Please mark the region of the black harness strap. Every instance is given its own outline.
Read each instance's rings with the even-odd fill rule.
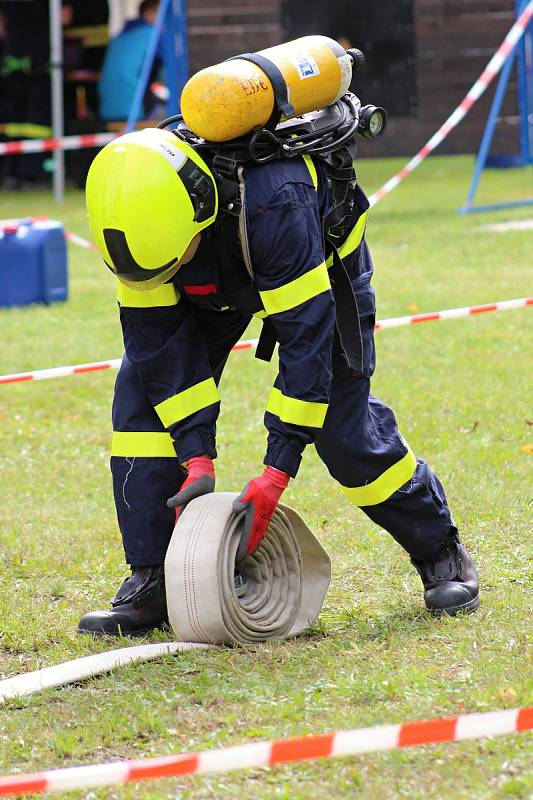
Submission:
[[[360,374],[363,370],[363,348],[361,326],[358,305],[349,274],[336,248],[345,238],[353,224],[353,200],[352,183],[354,179],[353,167],[332,170],[333,186],[333,206],[323,223],[327,232],[326,237],[333,255],[333,264],[329,271],[332,289],[336,305],[336,326],[346,362],[349,368]],[[221,187],[224,194],[220,209],[227,212],[228,201],[232,202],[232,212],[221,214],[221,225],[226,245],[238,261],[243,244],[235,233],[235,219],[242,212],[237,181],[225,180]],[[224,294],[229,304],[247,308],[253,313],[259,310],[257,292],[253,285],[247,281],[243,269],[232,269],[222,276]],[[264,319],[255,355],[259,359],[270,363],[277,343],[276,329],[268,317]]]
[[[333,293],[336,305],[336,326],[344,356],[348,367],[359,374],[363,373],[363,346],[359,311],[357,301],[348,272],[336,249],[333,249],[333,265],[329,271]],[[256,358],[264,361],[271,362],[277,340],[276,330],[270,318],[264,318],[263,324],[255,354]]]
[[[338,253],[337,249],[333,249],[333,265],[330,269],[331,283],[336,305],[336,325],[341,345],[348,367],[359,374],[363,373],[363,346],[359,310],[350,277],[343,262]]]
[[[268,362],[270,362],[272,358],[277,341],[277,337],[274,325],[269,318],[265,318],[263,321],[262,327],[255,353],[255,358]]]
[[[259,67],[267,76],[271,83],[274,92],[275,100],[273,113],[264,127],[269,130],[274,130],[283,115],[288,117],[295,113],[295,109],[289,100],[287,84],[281,72],[274,62],[263,56],[256,53],[246,53],[227,59],[227,61],[239,59],[248,61]]]

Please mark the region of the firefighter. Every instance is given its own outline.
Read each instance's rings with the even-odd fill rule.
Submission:
[[[87,194],[90,229],[108,268],[116,275],[125,353],[115,386],[111,466],[118,521],[130,574],[113,598],[111,610],[86,613],[78,630],[95,634],[139,634],[167,624],[163,563],[177,515],[192,498],[215,490],[216,424],[220,406],[218,384],[231,349],[244,332],[254,314],[265,320],[279,345],[279,370],[264,413],[268,437],[263,474],[251,479],[233,506],[245,519],[237,560],[255,552],[288,482],[296,477],[305,446],[313,444],[330,474],[350,500],[406,550],[422,579],[426,607],[434,616],[475,610],[480,602],[476,568],[459,536],[441,483],[423,459],[417,459],[399,431],[393,411],[369,392],[375,365],[373,266],[364,233],[369,202],[357,183],[348,197],[349,230],[333,248],[325,224],[332,205],[332,187],[322,163],[306,156],[246,166],[241,174],[240,213],[235,213],[236,197],[227,198],[208,158],[168,131],[152,129],[121,136],[98,154],[88,175]],[[355,318],[345,309],[347,296],[354,300]]]

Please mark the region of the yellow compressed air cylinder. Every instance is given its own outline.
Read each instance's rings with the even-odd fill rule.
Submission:
[[[243,136],[261,128],[268,122],[274,110],[275,93],[268,75],[256,64],[239,57],[204,69],[192,76],[184,87],[181,98],[181,110],[186,125],[196,134],[209,141],[220,142]],[[316,35],[305,37],[257,52],[278,67],[288,88],[288,98],[295,112],[285,119],[325,107],[335,102],[348,90],[352,75],[352,60],[341,45],[329,37]]]

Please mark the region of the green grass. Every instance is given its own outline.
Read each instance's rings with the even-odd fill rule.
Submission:
[[[533,443],[533,383],[531,375],[532,311],[519,310],[377,333],[378,367],[373,390],[393,407],[414,450],[428,459],[445,484],[451,506],[480,571],[483,590],[480,612],[466,618],[433,620],[424,613],[419,580],[399,547],[344,499],[311,449],[285,498],[306,517],[332,556],[334,575],[319,624],[312,634],[296,641],[197,653],[129,667],[85,683],[7,703],[0,710],[0,770],[1,774],[222,746],[254,740],[519,706],[533,702],[529,642],[532,614],[530,572],[533,491],[532,458],[523,447]],[[0,678],[110,648],[111,643],[76,636],[75,628],[82,613],[106,605],[124,574],[108,471],[109,419],[114,375],[106,373],[0,387],[2,501],[0,505]],[[454,214],[465,198],[472,165],[470,158],[432,158],[372,212],[368,235],[376,266],[379,318],[531,295],[533,263],[531,230],[500,234],[483,231],[485,223],[533,216],[531,208],[466,218]],[[68,794],[80,798],[310,798],[527,798],[533,796],[531,737],[521,735],[261,770]],[[3,342],[0,354],[0,374],[115,357],[122,351],[112,278],[94,254],[70,247],[71,298],[67,304],[0,312]],[[261,413],[275,372],[245,352],[233,354],[222,383],[223,409],[219,427],[218,489],[237,490],[260,469],[265,439]],[[44,213],[61,218],[69,229],[87,236],[82,194],[73,191],[59,210],[45,194],[1,196],[0,217]],[[483,201],[531,194],[530,171],[488,172],[482,187]],[[362,162],[361,180],[370,192],[396,171],[402,161]]]

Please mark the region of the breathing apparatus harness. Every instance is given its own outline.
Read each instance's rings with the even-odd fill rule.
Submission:
[[[354,188],[356,179],[354,164],[357,151],[356,138],[358,134],[366,138],[377,138],[382,135],[386,124],[386,116],[383,109],[373,106],[362,107],[358,97],[348,92],[332,106],[280,123],[271,122],[264,128],[248,136],[226,142],[210,142],[199,137],[186,127],[181,114],[171,116],[157,125],[158,129],[176,125],[171,132],[199,152],[209,165],[217,183],[221,212],[239,215],[238,185],[241,181],[242,169],[247,164],[260,165],[276,160],[287,159],[305,155],[315,158],[325,167],[332,192],[332,207],[324,223],[325,231],[337,241],[343,236],[342,223],[349,214],[344,213],[350,187]],[[376,117],[379,121],[377,131],[374,121]]]
[[[349,335],[350,321],[359,314],[349,278],[336,249],[348,234],[353,223],[354,199],[357,181],[354,163],[357,151],[356,135],[376,139],[381,136],[386,126],[386,113],[382,108],[369,105],[362,107],[359,98],[348,92],[331,106],[282,122],[281,117],[291,112],[286,85],[277,67],[267,59],[256,54],[246,54],[237,58],[253,61],[266,72],[274,88],[276,100],[273,114],[264,128],[244,137],[223,142],[206,141],[187,128],[181,114],[171,116],[159,123],[158,128],[174,127],[171,133],[195,149],[208,164],[217,184],[220,211],[224,217],[238,217],[241,249],[248,273],[253,279],[253,266],[249,257],[246,229],[244,170],[245,165],[261,165],[272,161],[309,155],[325,167],[332,204],[324,222],[324,231],[334,256],[333,278],[340,291],[336,292],[338,311],[346,324],[337,325],[348,365],[358,370],[361,359],[359,343],[360,337]],[[269,318],[263,320],[263,329],[255,356],[269,362],[275,345],[275,334]],[[365,61],[361,50],[348,51],[356,69]],[[199,184],[194,191],[201,214],[203,189]]]
[[[272,161],[306,155],[316,158],[325,166],[332,194],[332,208],[323,224],[326,235],[336,241],[342,241],[343,224],[349,216],[349,189],[355,187],[356,135],[376,139],[382,135],[386,126],[386,114],[383,108],[370,105],[362,107],[359,98],[348,92],[333,105],[280,123],[282,116],[289,116],[295,111],[289,100],[288,87],[280,70],[271,60],[257,53],[245,53],[228,60],[246,60],[258,66],[266,73],[273,87],[275,100],[272,115],[263,128],[244,137],[224,142],[210,142],[198,136],[186,127],[181,114],[171,116],[159,123],[158,128],[166,128],[174,124],[173,133],[200,153],[209,164],[217,182],[221,211],[235,215],[241,212],[236,183],[242,183],[242,168],[247,164],[261,165]],[[352,72],[357,72],[365,63],[364,53],[354,47],[346,51],[352,61]]]

